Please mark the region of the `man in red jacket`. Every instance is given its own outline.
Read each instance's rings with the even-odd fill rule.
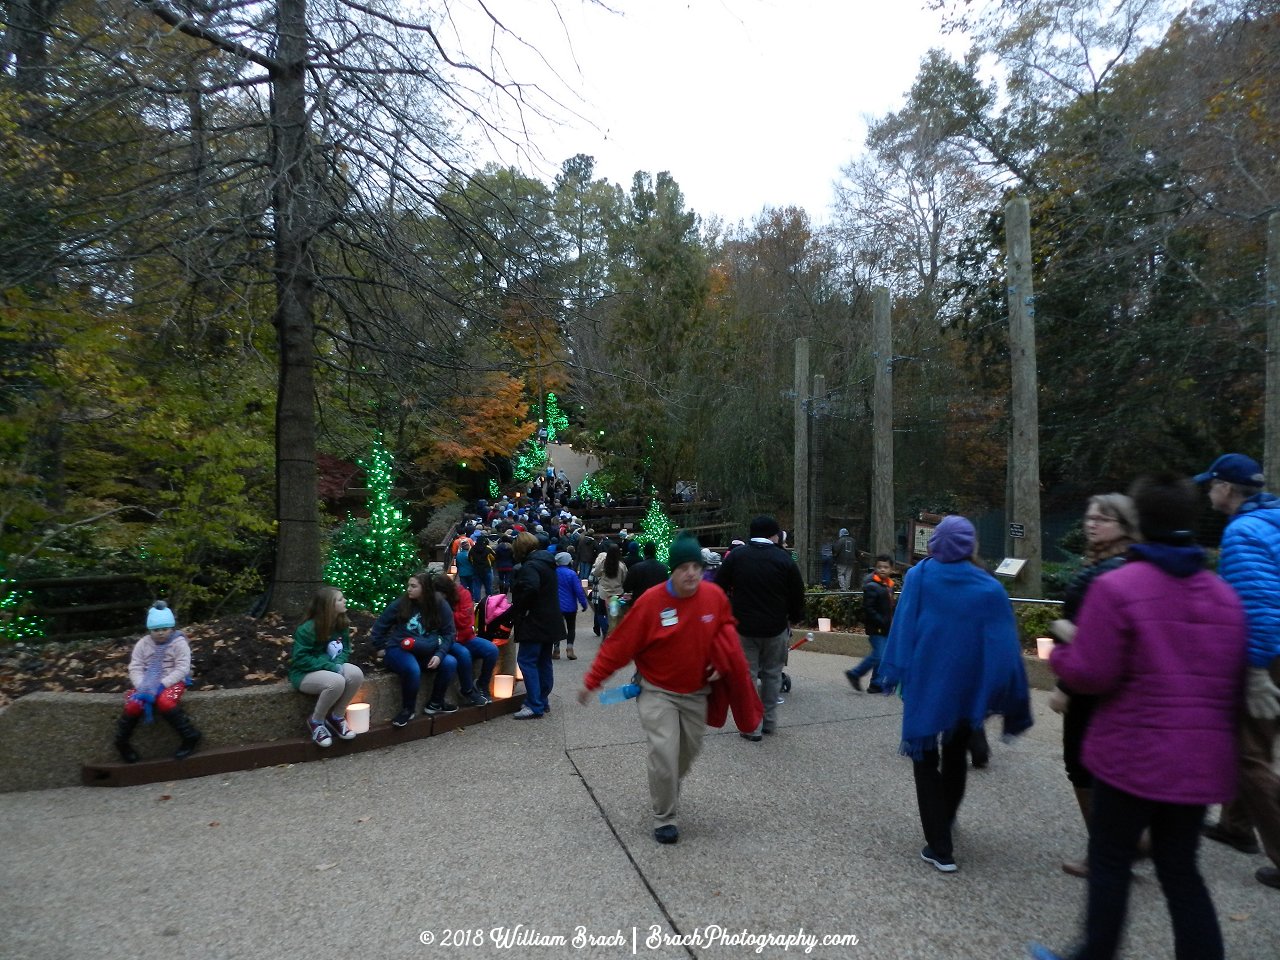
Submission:
[[[670,547],[671,578],[643,593],[600,648],[577,696],[581,704],[615,672],[634,660],[642,687],[637,702],[638,716],[649,740],[648,773],[656,840],[664,844],[677,843],[680,834],[676,822],[681,780],[702,748],[711,684],[726,679],[732,687],[727,694],[740,729],[754,729],[763,711],[737,638],[730,604],[722,591],[712,583],[702,581],[703,560],[696,536],[682,531]]]

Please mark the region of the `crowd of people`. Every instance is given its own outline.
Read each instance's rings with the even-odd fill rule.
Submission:
[[[1194,479],[1163,474],[1138,479],[1129,492],[1094,495],[1085,506],[1085,561],[1068,588],[1049,663],[1059,682],[1048,705],[1062,714],[1062,761],[1088,840],[1087,856],[1062,868],[1088,881],[1084,928],[1073,960],[1114,957],[1122,939],[1133,860],[1149,855],[1172,916],[1176,957],[1214,959],[1224,954],[1216,912],[1196,859],[1201,836],[1271,859],[1255,876],[1260,883],[1280,890],[1280,782],[1272,765],[1280,695],[1280,499],[1265,491],[1261,467],[1249,457],[1227,453]],[[485,704],[498,653],[490,628],[512,635],[526,688],[517,721],[548,716],[560,651],[575,660],[576,616],[590,609],[600,643],[577,695],[583,704],[619,670],[630,669],[638,719],[648,739],[647,766],[655,841],[677,843],[681,784],[700,751],[707,725],[722,726],[731,712],[742,737],[759,744],[778,730],[782,679],[792,628],[804,620],[805,584],[775,517],[751,520],[748,537],[721,555],[684,531],[670,544],[668,563],[624,531],[600,535],[573,515],[568,485],[549,475],[552,498],[502,499],[458,523],[444,573],[416,572],[371,629],[371,644],[401,683],[401,708],[391,722],[402,727],[414,718],[424,671],[434,671],[423,714],[456,712],[447,695],[453,681],[469,704]],[[967,786],[967,768],[990,718],[1001,717],[1005,736],[1016,736],[1032,726],[1031,697],[1009,594],[977,559],[977,535],[969,519],[952,514],[932,531],[928,557],[908,569],[899,592],[892,557],[879,555],[862,583],[870,653],[846,673],[853,690],[902,698],[901,753],[912,761],[925,862],[946,875],[959,871],[952,830]],[[352,736],[343,715],[365,677],[352,660],[352,637],[342,591],[327,586],[318,591],[296,634],[289,681],[315,701],[306,726],[319,746]],[[201,735],[179,706],[190,672],[190,648],[164,603],[154,605],[129,667],[132,683],[115,736],[123,760],[137,761],[129,736],[155,710],[179,732],[181,758],[195,750]],[[1216,574],[1193,536],[1203,487],[1213,508],[1229,517]],[[842,530],[832,557],[844,565],[847,531]],[[476,606],[495,612],[476,633]],[[1205,824],[1207,808],[1221,803],[1219,822]],[[1033,944],[1032,956],[1045,960],[1059,955]],[[842,588],[854,574],[840,569]]]

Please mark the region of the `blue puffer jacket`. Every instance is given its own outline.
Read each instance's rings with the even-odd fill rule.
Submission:
[[[1219,573],[1234,589],[1242,601],[1248,619],[1248,663],[1255,667],[1267,667],[1280,652],[1280,497],[1264,492],[1247,499],[1229,522],[1222,537]]]

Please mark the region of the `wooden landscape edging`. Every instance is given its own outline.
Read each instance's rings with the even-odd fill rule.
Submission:
[[[181,760],[170,758],[140,761],[132,764],[121,762],[85,764],[82,769],[82,785],[101,787],[123,787],[194,778],[276,765],[308,762],[366,752],[433,736],[516,712],[523,704],[525,695],[520,694],[480,707],[469,707],[450,714],[437,714],[417,719],[399,729],[386,722],[371,724],[369,731],[349,741],[334,737],[331,747],[320,747],[308,737],[201,749]]]

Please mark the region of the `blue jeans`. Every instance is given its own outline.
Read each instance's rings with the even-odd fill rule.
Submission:
[[[488,696],[491,678],[498,658],[498,647],[487,639],[475,637],[463,643],[455,641],[449,652],[457,659],[460,688],[464,694],[472,692],[468,685],[473,683]],[[473,667],[475,659],[480,659],[482,664],[480,679],[475,682]]]
[[[464,579],[464,585],[471,594],[474,601],[478,602],[482,601],[489,591],[488,587],[489,579],[488,570],[483,573],[475,573],[471,576]]]
[[[587,580],[590,578],[591,570],[591,564],[584,561],[578,564],[579,580]]]
[[[850,671],[850,675],[859,678],[865,675],[868,671],[872,672],[870,687],[878,687],[877,674],[887,642],[887,636],[881,635],[868,635],[868,639],[871,646],[871,653],[863,659]]]
[[[1131,867],[1143,829],[1151,827],[1152,861],[1171,916],[1176,960],[1222,960],[1224,947],[1213,902],[1198,870],[1197,851],[1205,809],[1204,805],[1184,805],[1145,800],[1095,779],[1089,843],[1089,871],[1085,942],[1072,956],[1078,960],[1098,960],[1115,956],[1122,936],[1132,878]]]
[[[434,653],[424,654],[416,650],[406,651],[396,643],[385,649],[385,664],[400,677],[403,710],[414,710],[421,682],[421,675]],[[441,703],[457,671],[458,663],[454,656],[445,653],[440,659],[429,702]]]
[[[554,684],[554,679],[551,655],[553,647],[548,643],[527,642],[518,644],[517,662],[523,675],[526,691],[525,706],[538,715],[545,713],[549,704],[549,696]]]

